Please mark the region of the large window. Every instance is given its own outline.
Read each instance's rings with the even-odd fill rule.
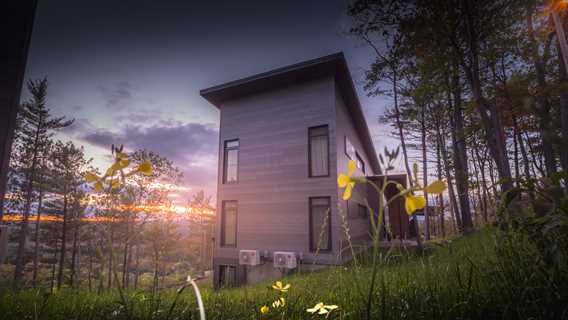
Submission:
[[[312,252],[321,251],[331,251],[331,214],[330,197],[315,197],[309,199],[310,213],[309,225],[310,231],[310,249]]]
[[[222,204],[221,227],[221,246],[226,247],[236,247],[237,235],[237,213],[238,205],[237,201],[223,201]]]
[[[328,125],[309,128],[309,176],[314,177],[329,176],[329,136]]]
[[[238,180],[238,169],[239,147],[239,139],[233,140],[225,141],[224,146],[224,156],[223,179],[223,183],[236,183]]]

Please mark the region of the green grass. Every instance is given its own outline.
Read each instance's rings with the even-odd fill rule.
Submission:
[[[404,252],[393,253],[380,267],[378,283],[372,297],[374,319],[547,319],[568,317],[568,279],[566,265],[552,270],[545,268],[538,253],[528,240],[520,236],[505,236],[493,231],[484,231],[454,241],[449,244],[432,244],[428,255],[418,256]],[[357,277],[353,271],[354,265],[296,274],[282,280],[293,285],[286,295],[288,305],[283,316],[277,312],[261,316],[258,310],[264,304],[270,304],[277,296],[268,283],[247,287],[214,291],[210,288],[202,288],[208,319],[306,319],[319,317],[306,313],[306,309],[321,301],[340,306],[328,318],[339,319],[364,319],[366,295],[358,293],[368,291],[369,267],[363,267],[362,277]],[[108,293],[99,296],[82,291],[63,291],[53,295],[44,294],[39,291],[27,290],[16,292],[6,289],[0,291],[0,319],[198,319],[194,297],[189,287],[181,295],[172,313],[167,316],[176,294],[175,289],[164,292],[158,297],[152,297],[148,294],[130,293],[128,306],[124,307],[116,293]]]

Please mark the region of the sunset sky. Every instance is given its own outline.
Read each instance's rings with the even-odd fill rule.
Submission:
[[[348,2],[336,0],[305,1],[96,1],[39,1],[26,72],[26,80],[47,76],[49,80],[48,101],[52,113],[77,119],[75,124],[57,136],[64,140],[70,139],[85,147],[87,155],[94,158],[94,165],[106,168],[111,143],[124,144],[128,151],[144,147],[169,158],[184,171],[184,186],[189,189],[175,200],[184,203],[188,195],[202,189],[214,197],[216,188],[219,111],[198,95],[200,89],[302,61],[342,51],[346,55],[377,150],[382,150],[385,144],[395,145],[394,140],[386,138],[391,130],[378,127],[377,119],[388,103],[387,99],[367,98],[362,87],[363,73],[373,57],[371,50],[346,34],[349,19],[345,14]]]

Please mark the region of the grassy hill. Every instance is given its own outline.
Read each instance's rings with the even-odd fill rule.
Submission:
[[[560,318],[568,314],[568,285],[566,268],[551,270],[546,267],[535,248],[523,237],[486,230],[451,242],[442,244],[428,243],[428,253],[420,256],[408,252],[400,251],[385,255],[378,275],[378,284],[372,295],[372,319],[527,319]],[[367,262],[361,260],[358,267],[354,264],[312,272],[301,272],[281,280],[292,285],[285,294],[286,307],[274,309],[271,304],[280,294],[267,283],[255,286],[215,291],[206,287],[202,289],[208,319],[298,319],[325,318],[325,315],[313,315],[305,311],[320,302],[339,306],[328,315],[327,319],[361,319],[365,317],[370,269]],[[195,302],[191,289],[187,289],[178,296],[173,289],[153,298],[149,293],[129,292],[124,305],[117,292],[98,295],[82,291],[65,290],[55,294],[45,294],[40,291],[28,290],[17,292],[6,289],[0,292],[0,315],[5,319],[198,319]],[[262,315],[259,310],[265,304],[271,307],[271,312]],[[177,296],[177,303],[171,308]]]

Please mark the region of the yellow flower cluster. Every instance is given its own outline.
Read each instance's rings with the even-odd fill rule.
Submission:
[[[148,176],[152,175],[152,165],[149,161],[145,161],[139,164],[137,168],[126,173],[123,171],[131,164],[127,154],[123,152],[116,152],[113,164],[108,168],[103,176],[99,176],[92,172],[87,172],[84,176],[87,183],[94,183],[94,188],[96,192],[101,192],[107,185],[111,189],[117,189],[120,185],[120,179],[131,176],[138,173]]]
[[[280,295],[271,305],[273,309],[277,309],[282,308],[286,306],[286,301],[283,295],[288,292],[291,286],[289,283],[284,285],[281,281],[277,281],[272,285],[272,289],[278,291]],[[327,318],[332,311],[339,307],[336,305],[327,305],[321,302],[312,307],[305,310],[309,313],[323,315]],[[268,314],[272,309],[267,305],[262,305],[259,310],[261,314]],[[284,316],[284,313],[281,315]]]
[[[272,285],[272,289],[273,289],[279,292],[280,296],[271,304],[273,309],[275,309],[282,308],[286,306],[286,300],[283,295],[283,294],[287,293],[291,286],[292,285],[288,284],[284,285],[281,281],[277,281]],[[269,313],[271,309],[268,305],[264,305],[260,307],[260,310],[261,314],[265,314]]]

